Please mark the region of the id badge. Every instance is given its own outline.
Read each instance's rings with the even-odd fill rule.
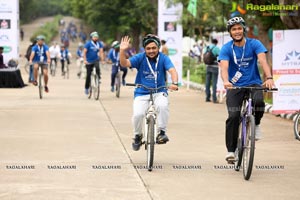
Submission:
[[[44,62],[44,56],[40,56],[40,62]]]
[[[242,76],[242,73],[239,71],[237,71],[233,78],[232,77],[231,81],[234,85]]]

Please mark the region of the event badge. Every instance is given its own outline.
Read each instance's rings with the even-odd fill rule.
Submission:
[[[235,75],[231,80],[231,81],[234,85],[242,76],[242,73],[239,71],[237,71]]]
[[[40,62],[44,62],[44,56],[40,56]]]

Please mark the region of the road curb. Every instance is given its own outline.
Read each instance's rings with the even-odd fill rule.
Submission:
[[[273,109],[273,105],[271,104],[266,103],[265,109],[265,113],[269,113],[275,115],[276,117],[280,117],[286,119],[295,121],[295,120],[297,113],[287,114],[274,114],[272,113]],[[199,84],[194,82],[189,81],[189,84],[190,89],[198,90],[203,91],[205,91],[205,86],[203,84]],[[188,81],[184,80],[182,80],[183,84],[183,85],[187,85],[188,83]]]

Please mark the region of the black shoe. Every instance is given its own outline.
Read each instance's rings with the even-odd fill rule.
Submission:
[[[132,140],[134,140],[132,144],[132,147],[134,151],[138,151],[139,150],[141,145],[142,145],[142,136],[140,135],[136,135],[134,139]]]
[[[161,130],[159,135],[157,136],[156,141],[157,144],[164,144],[168,142],[169,140],[168,136],[164,133],[166,132]]]

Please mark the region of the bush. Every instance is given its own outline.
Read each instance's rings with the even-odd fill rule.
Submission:
[[[205,83],[206,73],[206,67],[204,63],[201,63],[199,64],[196,59],[189,57],[183,57],[183,78],[185,79],[187,78],[187,74],[188,68],[190,71],[190,81],[195,82],[200,84],[204,84]]]
[[[59,26],[58,28],[59,21],[62,17],[61,15],[57,15],[52,22],[49,22],[44,25],[37,30],[31,37],[30,40],[33,42],[39,34],[40,35],[44,35],[45,37],[45,42],[46,44],[50,44],[50,43],[54,37],[58,34]]]

